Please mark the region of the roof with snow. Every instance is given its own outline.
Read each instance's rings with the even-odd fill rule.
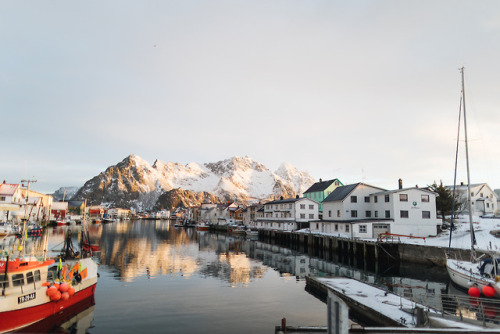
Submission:
[[[19,184],[9,184],[3,183],[1,184],[0,185],[0,195],[7,196],[13,196],[18,188],[19,188]]]
[[[338,181],[341,186],[343,184],[337,179],[331,179],[333,180],[322,181],[314,183],[311,187],[307,189],[304,193],[319,192],[326,190],[328,187],[336,181]]]

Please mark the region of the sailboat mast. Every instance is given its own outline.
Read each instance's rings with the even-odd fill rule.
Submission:
[[[471,241],[471,257],[475,258],[474,250],[475,240],[473,225],[472,213],[471,190],[470,177],[469,160],[468,147],[467,126],[466,109],[465,96],[464,73],[464,67],[461,68],[462,84],[462,93],[463,109],[464,121],[465,143],[466,158],[467,176],[467,186],[468,184],[467,197],[469,214],[469,218]]]

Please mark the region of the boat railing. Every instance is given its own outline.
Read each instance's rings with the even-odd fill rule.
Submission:
[[[448,317],[465,322],[480,324],[480,325],[488,327],[495,326],[497,327],[500,323],[500,300],[488,298],[479,298],[467,296],[462,296],[450,294],[441,294],[441,309],[435,310],[440,313],[442,317]]]

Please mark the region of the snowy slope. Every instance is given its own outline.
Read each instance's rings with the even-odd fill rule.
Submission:
[[[127,206],[129,204],[146,209],[151,208],[162,193],[179,188],[197,193],[202,192],[207,192],[217,196],[224,200],[233,200],[245,203],[272,198],[277,196],[292,197],[299,195],[314,183],[314,179],[306,172],[299,171],[289,164],[283,164],[275,174],[264,166],[248,157],[234,157],[213,163],[198,164],[193,162],[185,165],[157,160],[151,165],[139,156],[130,155],[115,166],[111,166],[97,176],[87,182],[77,193],[76,198],[90,198],[92,203],[107,203],[111,205]]]

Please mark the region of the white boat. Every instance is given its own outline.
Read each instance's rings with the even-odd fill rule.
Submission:
[[[2,222],[0,224],[0,236],[4,236],[16,233],[16,231],[12,225],[13,224]]]
[[[469,291],[469,295],[477,297],[481,294],[488,297],[500,298],[500,270],[499,266],[500,260],[500,255],[492,251],[482,251],[487,257],[483,256],[478,258],[476,255],[474,229],[472,218],[472,212],[470,180],[468,152],[467,129],[465,101],[464,68],[461,69],[462,79],[461,113],[463,110],[463,116],[465,139],[465,144],[468,186],[468,204],[469,218],[471,241],[471,256],[469,260],[458,259],[447,255],[446,267],[451,280],[458,286]],[[456,156],[458,157],[458,148],[459,138],[457,138],[457,152]],[[452,240],[450,235],[450,246]],[[455,171],[455,181],[456,179],[456,169]],[[455,189],[452,194],[455,195]],[[452,234],[453,227],[450,231]]]
[[[209,231],[209,225],[205,222],[201,221],[203,222],[199,222],[196,226],[197,230],[200,231]]]

